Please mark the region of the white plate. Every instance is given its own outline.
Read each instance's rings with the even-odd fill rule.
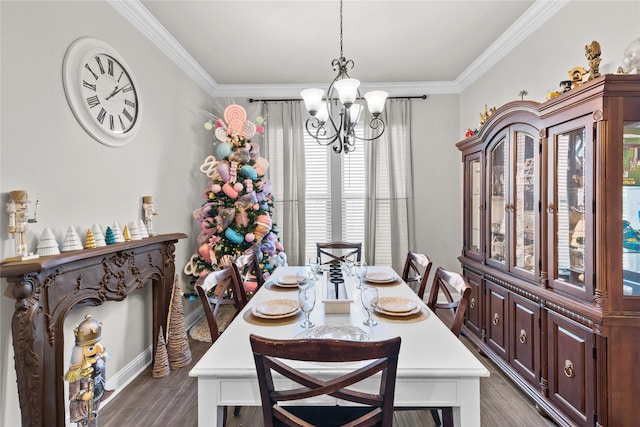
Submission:
[[[290,276],[283,276],[278,278],[275,282],[276,286],[287,287],[296,287],[298,286],[297,281],[297,277],[292,275],[288,275]]]
[[[377,307],[387,312],[402,313],[409,312],[413,310],[417,307],[417,303],[409,299],[400,297],[378,297]]]
[[[299,308],[299,304],[297,300],[287,299],[275,299],[273,300],[269,300],[256,304],[255,308],[258,313],[268,316],[278,316],[288,314],[293,312]]]
[[[365,280],[374,283],[388,283],[396,280],[396,275],[392,274],[384,272],[370,272],[365,276]]]
[[[252,314],[257,317],[265,319],[270,319],[272,320],[277,319],[281,319],[293,316],[298,314],[301,310],[299,307],[294,311],[293,312],[280,315],[267,315],[263,314],[256,310],[256,309],[255,305],[252,309]]]
[[[321,339],[331,339],[355,341],[365,341],[369,339],[369,335],[363,330],[355,326],[347,324],[334,324],[332,325],[321,325],[302,332],[294,337],[298,339],[306,338]]]
[[[391,316],[400,317],[409,316],[420,313],[422,309],[420,306],[416,306],[413,310],[406,312],[396,312],[386,311],[377,306],[376,305],[375,311],[379,313],[384,315]]]

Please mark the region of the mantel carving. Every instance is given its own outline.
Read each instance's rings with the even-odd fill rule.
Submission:
[[[12,324],[12,330],[19,397],[23,426],[65,426],[65,401],[63,379],[64,321],[69,311],[76,306],[96,306],[108,301],[122,301],[132,291],[151,281],[153,288],[153,326],[154,350],[161,325],[166,330],[166,322],[175,271],[175,242],[187,236],[179,233],[150,237],[146,239],[61,254],[29,261],[6,263],[1,266],[0,277],[6,278],[11,292],[16,301]]]

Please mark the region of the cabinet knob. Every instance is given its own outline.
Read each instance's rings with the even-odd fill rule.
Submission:
[[[549,203],[546,210],[548,212],[546,213],[553,214],[554,212],[554,205],[551,203]]]
[[[569,379],[570,378],[574,376],[574,367],[572,361],[567,359],[568,360],[565,360],[564,371],[565,377],[566,375]]]
[[[471,298],[471,299],[469,304],[471,309],[475,308],[475,304],[476,304],[475,298]]]
[[[499,321],[500,321],[500,317],[498,313],[494,313],[492,324],[493,322],[493,325],[498,325]]]
[[[520,332],[519,339],[520,343],[525,344],[527,340],[527,335],[525,330],[523,329],[522,328]]]

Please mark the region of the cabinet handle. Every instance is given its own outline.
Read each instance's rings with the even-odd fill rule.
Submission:
[[[525,344],[527,339],[527,335],[525,330],[523,328],[520,332],[520,334],[519,339],[520,343]]]
[[[493,325],[497,325],[499,323],[500,319],[500,317],[498,313],[494,313],[492,324],[493,322]]]
[[[554,213],[554,205],[552,203],[548,204],[547,210],[546,208],[547,213],[552,214]]]
[[[565,360],[564,370],[564,374],[569,378],[573,377],[574,375],[574,367],[572,361],[567,359],[568,360]]]
[[[471,298],[470,303],[470,308],[472,308],[472,310],[475,306],[475,298]]]

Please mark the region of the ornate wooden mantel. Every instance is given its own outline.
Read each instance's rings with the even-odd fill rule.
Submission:
[[[73,307],[90,305],[97,306],[106,301],[122,301],[131,291],[144,286],[150,279],[153,287],[153,345],[155,351],[160,325],[165,329],[175,271],[175,242],[188,236],[180,232],[96,248],[70,252],[27,261],[6,263],[0,266],[0,277],[7,278],[9,294],[16,299],[15,310],[12,321],[12,331],[20,406],[23,426],[65,426],[64,365],[64,319]]]

